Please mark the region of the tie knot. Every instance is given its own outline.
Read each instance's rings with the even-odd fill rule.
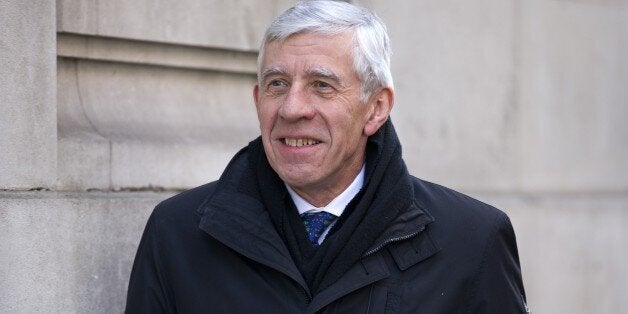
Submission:
[[[305,213],[301,215],[303,220],[307,235],[309,240],[313,246],[318,247],[318,240],[322,234],[325,229],[336,219],[336,216],[332,214],[327,212],[321,211],[322,212],[309,213]]]

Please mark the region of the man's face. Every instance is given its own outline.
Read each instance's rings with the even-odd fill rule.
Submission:
[[[254,95],[264,148],[270,164],[282,179],[307,200],[318,206],[327,204],[315,204],[317,198],[329,194],[334,197],[347,187],[363,165],[366,139],[378,129],[366,127],[374,107],[360,100],[361,83],[353,68],[352,50],[353,46],[352,34],[347,32],[333,37],[308,33],[296,34],[281,42],[274,41],[267,44],[261,67],[260,84],[255,86]]]

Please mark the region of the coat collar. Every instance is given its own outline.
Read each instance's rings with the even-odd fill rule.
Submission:
[[[197,210],[201,216],[199,228],[217,240],[240,254],[285,274],[296,282],[311,296],[309,288],[294,262],[287,247],[276,230],[267,211],[259,198],[247,191],[242,191],[241,180],[246,180],[249,164],[247,148],[243,148],[233,159],[227,167],[214,191]],[[377,281],[388,277],[390,272],[381,254],[377,253],[387,248],[400,270],[404,270],[436,253],[439,249],[426,227],[435,220],[418,201],[421,191],[413,191],[414,199],[406,210],[399,213],[364,255],[361,261],[353,266],[337,281],[319,292],[312,301],[309,308],[316,311],[344,295]]]

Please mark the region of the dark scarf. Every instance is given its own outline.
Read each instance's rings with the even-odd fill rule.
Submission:
[[[366,156],[366,170],[364,186],[349,204],[320,247],[314,249],[307,239],[303,224],[297,210],[282,181],[268,163],[262,144],[259,138],[249,144],[250,158],[252,162],[251,174],[257,182],[256,187],[249,185],[247,189],[255,189],[266,208],[277,231],[287,246],[294,261],[310,288],[313,296],[335,282],[358,261],[397,216],[410,205],[412,192],[407,169],[401,157],[401,147],[391,121],[389,120],[367,141]]]

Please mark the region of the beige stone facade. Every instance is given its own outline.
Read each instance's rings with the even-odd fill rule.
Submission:
[[[48,312],[122,312],[132,260],[144,225],[154,205],[178,191],[217,179],[232,155],[259,133],[252,100],[257,48],[267,23],[295,1],[144,0],[130,1],[61,0],[35,1],[0,1],[0,231],[0,312],[19,313]],[[392,40],[396,98],[393,119],[400,135],[407,165],[416,176],[461,190],[507,211],[515,227],[529,304],[534,313],[625,313],[628,306],[623,300],[628,290],[628,90],[628,4],[620,0],[458,0],[394,1],[351,1],[373,9],[386,21]]]

